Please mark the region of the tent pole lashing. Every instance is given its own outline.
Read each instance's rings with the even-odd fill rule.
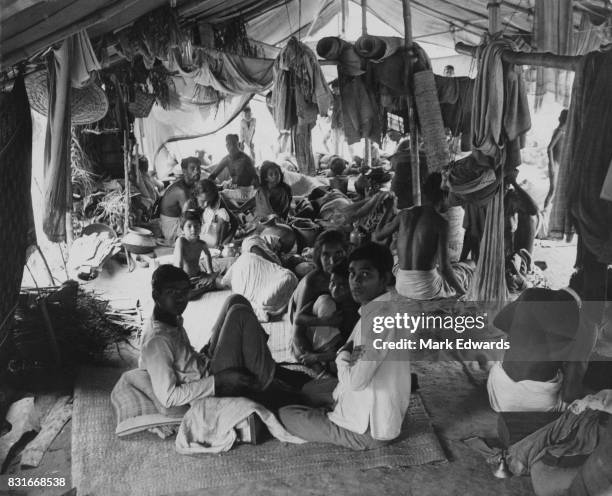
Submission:
[[[372,164],[371,145],[371,141],[369,138],[365,138],[364,153],[364,161],[368,168],[371,168]],[[362,36],[367,35],[367,0],[361,0],[362,26]]]

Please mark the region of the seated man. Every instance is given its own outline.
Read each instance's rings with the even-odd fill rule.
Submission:
[[[518,173],[515,169],[510,175],[506,177],[507,187],[504,199],[504,212],[505,224],[504,228],[505,236],[505,256],[510,257],[524,249],[531,255],[533,252],[534,243],[538,224],[538,208],[535,202],[527,192],[519,186],[516,179]]]
[[[259,186],[259,180],[252,160],[249,156],[240,150],[239,143],[239,137],[233,133],[226,136],[226,147],[228,151],[228,155],[224,157],[212,173],[208,178],[214,181],[217,177],[224,169],[228,168],[232,183],[239,187]]]
[[[201,161],[196,157],[189,157],[182,160],[181,165],[183,174],[181,178],[176,181],[167,188],[163,194],[160,204],[160,219],[161,229],[165,239],[173,243],[181,233],[181,217],[184,204],[193,197],[193,189],[200,177],[200,169]]]
[[[287,381],[295,378],[295,373],[277,366],[267,345],[268,336],[258,322],[249,302],[241,295],[231,295],[226,301],[213,328],[210,340],[199,354],[194,350],[182,325],[182,314],[187,306],[190,288],[189,278],[184,271],[171,265],[162,265],[154,271],[152,279],[152,291],[155,305],[151,319],[147,322],[142,338],[139,367],[149,372],[154,393],[162,405],[167,408],[189,404],[199,399],[210,396],[248,396],[257,400],[264,393],[269,394],[277,378]],[[284,397],[277,395],[271,398],[276,401],[296,401],[296,395],[283,390]]]
[[[385,239],[398,229],[397,248],[399,263],[399,270],[396,275],[396,288],[398,293],[405,297],[418,300],[427,300],[462,295],[466,292],[469,280],[473,272],[473,264],[469,262],[461,262],[452,267],[448,253],[448,222],[441,214],[446,208],[445,197],[441,188],[441,173],[432,173],[425,182],[423,188],[424,198],[428,203],[399,211],[393,221],[377,229],[376,235],[377,239]]]
[[[502,362],[498,362],[491,368],[487,385],[491,407],[496,411],[562,411],[568,403],[579,397],[582,391],[582,380],[586,367],[584,362],[578,361],[584,353],[579,350],[587,350],[586,359],[595,342],[594,329],[589,331],[588,326],[580,326],[582,301],[580,297],[580,272],[573,274],[568,288],[557,290],[541,288],[531,288],[524,291],[517,300],[505,307],[495,318],[494,325],[509,335],[509,347]]]
[[[409,402],[411,390],[410,364],[408,360],[391,360],[387,349],[377,349],[366,345],[367,336],[363,335],[359,320],[345,345],[339,350],[336,360],[338,372],[338,382],[332,394],[336,404],[331,411],[325,408],[313,408],[290,406],[280,409],[279,414],[280,420],[289,432],[307,441],[331,443],[355,450],[363,450],[381,447],[399,436]],[[368,243],[354,250],[349,257],[349,284],[353,299],[363,307],[371,301],[389,301],[398,297],[394,291],[386,292],[392,278],[393,257],[386,247],[373,243]],[[385,340],[393,340],[397,333],[395,328],[389,330]]]

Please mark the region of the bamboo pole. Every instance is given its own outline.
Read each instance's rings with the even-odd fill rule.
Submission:
[[[124,234],[128,233],[129,226],[130,208],[130,178],[129,174],[130,170],[130,160],[129,139],[128,130],[124,130],[124,139],[123,141],[124,157],[125,195],[125,205],[124,228]]]
[[[341,38],[344,39],[346,38],[346,24],[348,12],[348,0],[340,0],[341,6]]]
[[[371,144],[371,140],[367,137],[365,138],[364,153],[364,161],[368,168],[372,167]],[[367,35],[367,0],[361,0],[362,28],[362,36]]]
[[[582,56],[572,56],[558,55],[547,52],[524,52],[508,50],[502,51],[502,61],[518,65],[525,65],[538,66],[558,69],[575,71]],[[455,46],[457,53],[463,54],[471,56],[475,56],[478,47],[467,44],[459,41]]]
[[[489,17],[489,34],[493,35],[501,30],[501,15],[500,11],[501,1],[499,0],[489,0],[487,6]]]
[[[412,183],[412,196],[414,205],[421,205],[421,186],[419,155],[418,149],[419,145],[419,135],[416,123],[415,104],[413,94],[407,95],[408,115],[408,122],[410,133],[410,160]],[[404,41],[407,51],[412,45],[412,32],[411,19],[410,0],[402,0],[404,28]],[[406,80],[412,79],[413,68],[412,67],[412,57],[407,52],[405,64],[405,74]],[[411,89],[414,85],[410,84]]]

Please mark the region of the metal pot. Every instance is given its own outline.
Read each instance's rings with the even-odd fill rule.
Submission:
[[[266,222],[267,227],[260,234],[263,239],[266,235],[277,236],[280,241],[280,250],[284,253],[290,252],[296,241],[296,234],[290,226],[285,224],[276,223],[276,220]]]
[[[131,253],[136,254],[143,254],[152,252],[157,247],[153,234],[150,230],[142,228],[135,227],[129,229],[127,234],[123,236],[122,241],[123,246]]]
[[[312,247],[318,235],[322,229],[318,224],[309,219],[304,219],[300,218],[294,220],[291,224],[291,226],[297,234],[298,247],[298,251],[302,251],[303,247]]]

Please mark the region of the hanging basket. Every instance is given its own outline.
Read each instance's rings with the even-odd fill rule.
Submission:
[[[150,113],[153,105],[155,101],[155,95],[146,93],[140,90],[136,90],[134,98],[134,101],[128,104],[128,108],[131,114],[136,118],[146,118]]]

